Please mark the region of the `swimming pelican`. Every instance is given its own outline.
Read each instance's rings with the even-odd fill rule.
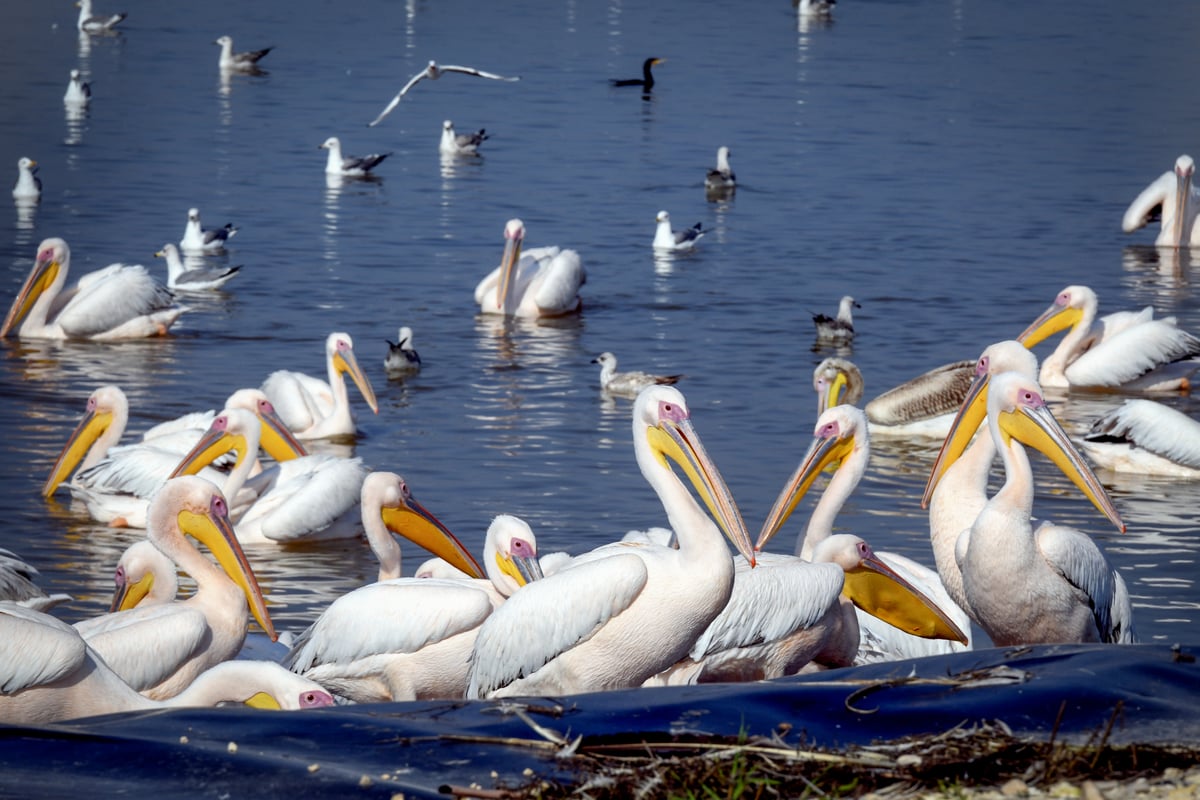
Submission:
[[[0,547],[0,602],[12,603],[39,611],[46,611],[59,604],[74,600],[70,595],[58,593],[50,595],[34,582],[39,574],[38,570],[18,557],[11,551]]]
[[[1173,317],[1152,319],[1153,310],[1148,307],[1140,312],[1119,312],[1097,319],[1098,300],[1094,291],[1087,286],[1073,285],[1063,289],[1052,304],[1016,338],[1030,349],[1055,333],[1071,327],[1051,355],[1043,359],[1039,379],[1042,386],[1058,388],[1159,392],[1189,390],[1192,376],[1200,366],[1200,362],[1190,360],[1200,356],[1200,339],[1178,328]]]
[[[235,656],[244,642],[249,611],[273,641],[277,637],[255,576],[233,532],[224,496],[216,486],[198,477],[186,476],[168,481],[151,502],[146,537],[196,582],[197,590],[187,600],[120,611],[78,623],[75,628],[112,669],[134,689],[156,700],[177,695],[205,669]],[[190,535],[207,546],[219,562],[216,566],[185,538]]]
[[[114,574],[114,592],[109,611],[113,613],[141,606],[163,605],[174,601],[178,591],[178,575],[175,563],[149,539],[142,539],[129,546],[121,555]]]
[[[570,565],[515,592],[481,627],[472,654],[468,698],[553,694],[635,687],[682,659],[728,601],[734,581],[734,563],[721,535],[723,531],[753,567],[754,553],[741,516],[724,481],[704,449],[682,394],[672,386],[650,386],[638,396],[633,409],[634,447],[639,468],[660,499],[678,539],[678,548],[636,542],[615,542],[574,558]],[[669,464],[673,461],[686,475],[717,522],[704,511]]]
[[[361,486],[367,472],[360,459],[320,455],[305,455],[282,462],[251,477],[250,473],[258,452],[261,426],[254,414],[243,409],[227,407],[218,415],[192,450],[181,459],[171,476],[191,474],[234,449],[238,456],[222,486],[226,496],[237,496],[244,487],[252,489],[259,497],[236,518],[235,532],[240,542],[258,544],[273,542],[277,544],[358,536],[357,508]]]
[[[349,177],[361,177],[365,176],[391,154],[390,152],[380,153],[374,153],[364,156],[343,155],[339,138],[331,136],[317,148],[329,150],[325,171],[328,174]]]
[[[168,270],[167,287],[173,290],[184,291],[203,291],[219,288],[239,272],[240,266],[231,267],[200,265],[190,268],[185,265],[176,246],[172,243],[167,243],[154,255],[166,259]]]
[[[604,352],[591,361],[600,364],[601,368],[599,381],[602,390],[613,394],[634,397],[642,390],[652,385],[673,385],[681,379],[684,375],[656,375],[639,371],[617,372],[617,357],[610,352]]]
[[[853,324],[852,309],[862,307],[850,296],[842,296],[836,318],[823,314],[813,314],[813,321],[816,328],[818,340],[825,342],[848,343],[853,339],[855,333]]]
[[[19,338],[31,339],[67,339],[118,340],[164,335],[186,309],[174,303],[174,297],[165,286],[153,279],[141,265],[113,264],[85,275],[70,289],[63,293],[70,265],[70,249],[61,238],[47,238],[39,244],[35,264],[0,328],[0,337],[6,336],[16,325]]]
[[[80,71],[77,69],[71,69],[70,74],[69,83],[63,98],[64,104],[68,106],[82,107],[88,104],[91,98],[90,84],[82,80]]]
[[[407,92],[423,79],[437,80],[443,73],[460,73],[489,79],[513,82],[520,80],[520,77],[507,77],[483,71],[472,67],[449,65],[438,65],[431,59],[427,66],[411,78],[392,99],[375,120],[368,124],[371,128],[377,125],[395,109]]]
[[[18,171],[18,178],[11,195],[17,200],[34,200],[40,198],[42,189],[42,182],[36,175],[38,164],[32,159],[23,156],[17,161]]]
[[[974,376],[975,361],[966,360],[937,367],[885,392],[868,402],[864,408],[872,435],[930,436],[944,439]],[[827,357],[814,369],[813,385],[818,397],[818,416],[830,407],[842,404],[857,405],[863,397],[864,383],[861,371],[850,361],[836,357]]]
[[[691,228],[673,231],[671,227],[669,212],[660,209],[656,216],[656,232],[652,244],[655,249],[664,250],[692,250],[697,242],[706,233],[702,229],[702,223],[698,222]]]
[[[610,79],[610,83],[614,87],[639,86],[646,92],[650,91],[656,83],[652,73],[651,68],[665,61],[665,59],[652,57],[646,59],[643,63],[642,70],[643,76],[639,79]]]
[[[119,23],[126,18],[127,14],[122,12],[106,16],[98,15],[93,12],[93,0],[79,0],[74,4],[81,9],[77,21],[77,27],[79,31],[89,33],[108,33]]]
[[[412,345],[413,330],[407,326],[401,326],[398,331],[398,338],[396,344],[386,340],[390,350],[384,361],[384,367],[389,377],[411,373],[419,371],[422,362],[419,355]]]
[[[836,4],[836,0],[798,0],[798,15],[802,17],[811,18],[828,18],[832,16],[833,8]]]
[[[231,223],[227,223],[224,227],[216,229],[203,229],[198,208],[191,208],[188,212],[188,220],[185,228],[185,232],[180,242],[180,249],[186,254],[193,254],[198,255],[220,253],[224,252],[225,245],[228,239],[237,233],[238,229]]]
[[[378,414],[378,406],[375,394],[369,380],[357,363],[350,334],[343,332],[333,332],[327,337],[325,347],[327,374],[327,381],[298,372],[282,370],[271,373],[262,383],[261,388],[289,428],[300,439],[316,439],[339,436],[353,436],[356,432],[354,416],[351,410],[344,375],[349,375],[374,413]]]
[[[1157,218],[1161,218],[1161,229],[1154,243],[1161,247],[1177,247],[1200,246],[1200,227],[1196,227],[1196,219],[1200,212],[1200,190],[1192,184],[1195,165],[1191,156],[1182,155],[1177,158],[1173,170],[1164,173],[1143,190],[1133,201],[1124,214],[1122,228],[1126,233],[1130,233],[1150,223]]]
[[[234,53],[232,39],[229,35],[223,35],[213,42],[222,48],[218,60],[219,69],[226,71],[254,72],[260,70],[258,62],[274,48],[270,47],[258,50],[239,52]]]
[[[1172,408],[1150,400],[1130,399],[1097,420],[1079,444],[1096,465],[1113,471],[1188,478],[1200,478],[1200,422]]]
[[[1125,527],[1110,498],[1046,406],[1037,382],[1011,371],[990,377],[986,407],[990,433],[1005,465],[1005,483],[987,503],[974,522],[958,539],[957,552],[966,595],[975,619],[997,646],[1060,642],[1102,642],[1125,643],[1134,641],[1131,602],[1124,582],[1089,535],[1071,528],[1044,521],[1035,531],[1031,523],[1034,486],[1026,446],[1035,447],[1049,457],[1122,532]],[[964,415],[964,423],[950,433],[950,440],[970,439],[976,429]]]
[[[736,177],[729,163],[730,149],[726,146],[720,146],[717,152],[717,164],[715,169],[711,169],[706,173],[705,186],[706,192],[711,195],[718,195],[730,193],[736,189]]]
[[[465,134],[456,134],[451,120],[443,120],[443,130],[439,145],[439,151],[446,155],[476,155],[480,144],[489,137],[484,129],[480,129],[476,132]]]
[[[191,684],[170,699],[155,700],[141,695],[121,679],[74,628],[52,616],[6,603],[0,605],[0,722],[12,725],[43,725],[64,720],[135,710],[215,705],[225,702],[240,702],[254,707],[293,710],[332,706],[333,698],[317,684],[292,673],[272,662],[239,660],[223,662],[198,675]]]
[[[586,273],[577,251],[551,246],[522,250],[525,228],[521,219],[511,219],[506,224],[504,233],[505,245],[500,266],[488,274],[476,287],[474,297],[482,312],[529,318],[558,316],[579,311],[583,304],[577,292],[586,281]]]

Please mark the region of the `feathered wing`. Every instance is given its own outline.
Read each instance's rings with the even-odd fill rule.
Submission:
[[[78,288],[54,319],[68,336],[83,338],[92,337],[112,331],[123,324],[140,317],[145,317],[173,308],[175,298],[167,288],[156,280],[140,265],[115,264],[84,276],[79,282]]]
[[[940,366],[881,394],[869,402],[864,409],[869,420],[878,424],[891,425],[906,423],[914,420],[956,412],[966,395],[974,378],[975,360],[964,360]]]
[[[1173,171],[1168,170],[1141,191],[1127,209],[1123,217],[1122,228],[1124,232],[1130,233],[1160,218],[1164,202],[1174,194],[1177,179]]]
[[[1101,642],[1129,643],[1134,641],[1131,604],[1125,583],[1108,561],[1090,536],[1073,528],[1045,523],[1035,531],[1036,546],[1046,562],[1069,583],[1089,599]]]
[[[544,276],[535,291],[534,300],[539,308],[551,311],[572,311],[578,306],[578,290],[586,281],[586,273],[580,257],[576,251],[568,249],[562,249],[543,268]]]
[[[1104,386],[1113,387],[1130,382],[1164,365],[1181,360],[1200,356],[1200,339],[1176,327],[1173,318],[1164,318],[1132,326],[1106,339],[1102,347],[1096,347],[1084,353],[1068,365],[1065,371],[1069,381],[1075,386]]]
[[[197,643],[202,641],[208,624],[202,612],[178,603],[140,607],[76,624],[76,629],[94,651],[99,654],[112,670],[138,692],[152,688],[170,677],[192,655]],[[131,641],[144,642],[144,649],[128,647]]]
[[[68,675],[80,666],[86,657],[86,645],[75,630],[57,618],[10,603],[0,603],[0,694],[11,694],[24,689],[51,683]]]
[[[239,531],[246,527],[257,526],[265,537],[281,543],[311,537],[325,530],[340,518],[356,509],[363,481],[369,471],[359,458],[349,459],[325,455],[309,455],[281,463],[246,482],[246,487],[258,492],[259,498],[236,523]]]

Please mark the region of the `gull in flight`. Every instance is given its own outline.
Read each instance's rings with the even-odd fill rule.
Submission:
[[[445,72],[456,72],[479,77],[512,82],[519,80],[519,77],[507,77],[483,71],[472,67],[449,65],[439,65],[434,61],[430,59],[428,66],[411,78],[405,85],[393,98],[375,120],[369,123],[369,127],[374,127],[393,111],[408,91],[419,82],[426,78],[436,80]]]

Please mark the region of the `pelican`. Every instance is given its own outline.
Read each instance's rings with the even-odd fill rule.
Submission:
[[[1124,214],[1121,228],[1128,234],[1161,217],[1161,229],[1154,243],[1161,247],[1177,247],[1200,246],[1200,229],[1195,224],[1200,211],[1200,190],[1192,184],[1195,165],[1190,155],[1182,155],[1177,158],[1173,170],[1164,173],[1143,190],[1133,201]]]
[[[298,372],[282,370],[271,373],[262,383],[261,388],[289,428],[300,439],[317,439],[340,436],[353,436],[356,432],[354,417],[349,404],[349,397],[343,375],[349,375],[374,413],[379,413],[374,391],[368,379],[357,363],[351,337],[346,332],[333,332],[327,337],[325,345],[327,381]]]
[[[868,402],[864,409],[872,435],[928,436],[943,439],[949,430],[955,413],[969,389],[976,363],[967,359],[937,367],[885,392]],[[813,386],[818,398],[818,416],[828,408],[841,404],[856,405],[862,400],[864,387],[863,377],[857,366],[848,360],[836,357],[827,357],[814,369]]]
[[[656,216],[657,227],[652,245],[655,249],[664,250],[692,250],[697,242],[705,233],[702,229],[702,223],[697,223],[691,228],[673,231],[671,227],[669,212],[660,209]]]
[[[1131,602],[1124,582],[1089,535],[1071,528],[1044,521],[1035,531],[1031,523],[1034,486],[1026,446],[1034,447],[1046,454],[1121,532],[1125,527],[1110,498],[1046,406],[1037,382],[1012,371],[990,377],[987,394],[987,414],[990,433],[1005,465],[1005,484],[989,499],[970,528],[959,535],[956,551],[966,596],[975,619],[997,646],[1061,642],[1102,642],[1125,643],[1134,641]],[[963,415],[948,439],[947,447],[961,447],[960,441],[974,436],[978,415]]]
[[[1173,317],[1152,319],[1153,310],[1148,307],[1140,312],[1119,312],[1097,319],[1098,300],[1094,291],[1087,286],[1073,285],[1063,289],[1052,304],[1016,338],[1029,349],[1057,332],[1070,328],[1052,354],[1042,360],[1039,381],[1045,387],[1153,392],[1189,390],[1192,376],[1200,366],[1200,362],[1189,360],[1200,356],[1200,339],[1178,328]]]
[[[451,120],[444,120],[442,133],[439,145],[439,152],[445,155],[476,155],[480,144],[489,137],[484,129],[480,129],[476,132],[465,134],[456,134]]]
[[[77,25],[79,31],[87,33],[108,33],[119,23],[126,18],[127,14],[122,12],[106,16],[98,15],[93,12],[93,0],[79,0],[74,4],[80,8]]]
[[[736,189],[736,177],[729,163],[730,149],[726,146],[720,146],[717,152],[717,164],[715,169],[708,170],[705,180],[706,193],[718,195],[729,193]]]
[[[500,516],[489,526],[486,570],[489,580],[480,580],[484,573],[458,540],[412,497],[402,478],[392,473],[373,473],[363,485],[362,515],[369,542],[380,561],[379,581],[339,597],[297,640],[283,665],[330,688],[336,694],[356,702],[461,698],[466,688],[467,662],[478,628],[496,606],[526,582],[540,577],[536,559],[536,546],[527,525],[512,517]],[[429,549],[472,580],[425,578],[400,578],[400,548],[391,532],[395,531]]]
[[[615,542],[575,558],[567,567],[514,593],[480,628],[471,659],[468,698],[572,693],[638,686],[686,656],[698,637],[727,604],[734,583],[734,566],[722,530],[753,567],[754,553],[741,516],[724,481],[702,445],[683,395],[672,386],[651,386],[638,395],[633,412],[634,447],[639,468],[660,499],[678,539],[678,548],[635,542]],[[686,474],[717,523],[705,513],[670,466],[672,461]]]
[[[177,695],[207,668],[236,656],[246,637],[248,610],[273,641],[277,637],[255,576],[233,532],[224,496],[216,486],[198,477],[186,476],[168,481],[151,502],[146,537],[176,565],[196,581],[197,591],[187,600],[124,610],[78,623],[75,627],[87,642],[126,683],[154,700]],[[219,562],[216,566],[185,538],[190,535],[207,546]]]
[[[798,14],[801,17],[812,18],[830,18],[837,0],[799,0],[798,5]]]
[[[164,605],[175,600],[178,590],[178,577],[175,563],[149,539],[142,539],[126,548],[119,560],[114,575],[114,591],[109,613],[122,611],[141,606]]]
[[[70,74],[69,83],[63,98],[64,104],[68,106],[80,107],[85,106],[90,103],[91,97],[91,92],[90,85],[86,82],[82,80],[80,71],[77,69],[71,69]]]
[[[264,49],[234,53],[232,38],[224,34],[213,42],[221,47],[218,63],[219,69],[225,71],[255,72],[259,70],[258,62],[268,54],[274,47],[268,47]]]
[[[652,67],[664,62],[665,59],[654,57],[645,59],[643,63],[642,70],[643,76],[639,79],[610,79],[610,82],[613,87],[637,86],[642,87],[643,91],[649,92],[655,84],[655,80],[651,71]]]
[[[842,296],[836,318],[823,314],[813,314],[813,321],[816,328],[818,340],[823,342],[848,343],[854,338],[854,330],[852,314],[852,308],[862,308],[851,296]]]
[[[419,355],[412,345],[413,332],[409,326],[403,326],[399,328],[396,344],[388,341],[389,351],[384,361],[384,367],[389,377],[418,372],[421,366],[421,360]]]
[[[165,258],[168,268],[167,288],[180,291],[202,291],[220,288],[238,273],[241,267],[210,267],[206,265],[200,265],[190,268],[185,265],[176,246],[172,243],[166,243],[154,256]]]
[[[185,232],[180,242],[180,249],[186,254],[199,255],[219,253],[224,252],[225,245],[228,239],[235,235],[238,229],[231,223],[227,223],[224,227],[216,229],[203,229],[198,208],[191,208],[188,212],[188,220],[185,228]]]
[[[431,59],[427,66],[411,78],[392,99],[379,115],[368,126],[373,127],[377,125],[394,110],[409,90],[423,79],[437,80],[443,73],[460,73],[490,79],[511,82],[519,81],[520,77],[507,77],[483,71],[472,67],[449,65],[438,65]]]
[[[591,361],[601,365],[599,382],[602,390],[613,394],[634,397],[642,390],[652,385],[673,385],[681,379],[683,375],[656,375],[639,371],[617,372],[617,357],[610,352],[604,352]]]
[[[18,200],[35,200],[40,198],[42,189],[42,182],[36,175],[38,165],[36,161],[27,157],[22,157],[17,161],[18,171],[18,178],[11,195]]]
[[[119,677],[109,665],[72,627],[50,615],[0,602],[0,722],[11,725],[43,725],[70,719],[137,710],[215,705],[225,702],[240,702],[254,707],[293,710],[332,706],[333,698],[317,684],[292,673],[272,662],[236,660],[223,662],[198,675],[191,684],[169,699],[157,700],[142,696]]]
[[[504,233],[505,245],[500,266],[488,274],[476,287],[474,297],[482,312],[529,318],[553,317],[576,312],[583,306],[577,292],[586,281],[586,273],[577,251],[551,246],[522,250],[525,228],[521,219],[511,219],[506,224]]]
[[[36,568],[22,560],[11,551],[0,547],[0,602],[12,603],[38,611],[46,611],[59,604],[74,600],[70,595],[58,593],[49,595],[34,582],[40,573]]]
[[[286,543],[358,536],[357,508],[361,486],[367,472],[360,459],[350,459],[324,455],[307,455],[290,459],[250,477],[259,446],[261,426],[254,414],[243,409],[227,407],[218,415],[193,449],[180,460],[171,476],[191,474],[233,449],[238,456],[223,485],[226,496],[238,496],[243,487],[249,487],[259,497],[236,518],[235,532],[240,542],[249,544]]]
[[[339,137],[331,136],[324,141],[317,149],[327,149],[328,154],[325,173],[347,177],[364,177],[390,155],[390,152],[380,153],[374,153],[364,156],[352,156],[343,154]]]
[[[1114,471],[1187,478],[1200,478],[1200,422],[1172,408],[1150,400],[1130,399],[1097,420],[1079,444],[1096,465]]]
[[[15,326],[20,339],[69,339],[116,340],[164,335],[186,309],[176,304],[170,291],[151,277],[142,265],[114,264],[83,276],[71,289],[63,292],[69,270],[70,250],[65,241],[59,238],[48,238],[39,243],[35,264],[0,328],[0,337],[6,336]]]

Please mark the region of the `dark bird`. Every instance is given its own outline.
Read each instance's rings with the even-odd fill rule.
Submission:
[[[415,372],[421,368],[421,360],[419,355],[412,345],[412,329],[406,326],[399,327],[397,343],[388,342],[389,350],[384,362],[385,370],[389,376]]]
[[[631,86],[641,86],[645,92],[651,90],[655,83],[651,70],[652,67],[666,60],[652,57],[645,60],[643,64],[643,77],[640,79],[626,79],[622,80],[610,79],[612,86],[616,87]]]

